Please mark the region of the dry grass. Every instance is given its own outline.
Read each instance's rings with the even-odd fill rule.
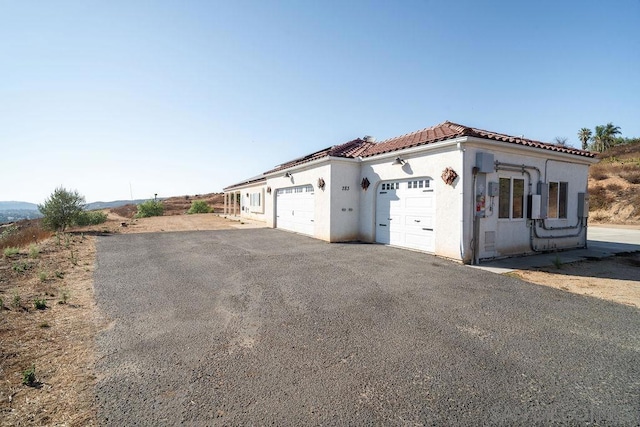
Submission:
[[[52,237],[38,243],[39,255],[30,259],[28,246],[23,246],[18,254],[0,258],[0,295],[5,306],[0,311],[0,421],[1,426],[62,425],[93,425],[94,421],[91,398],[96,380],[93,371],[93,342],[98,324],[94,316],[94,305],[92,279],[95,255],[95,237],[69,236],[59,241]],[[22,372],[35,364],[36,382],[33,387],[22,384]],[[47,308],[42,310],[34,309],[35,299],[45,299]],[[17,269],[13,266],[27,266]]]
[[[4,230],[6,230],[6,234],[0,239],[0,250],[9,247],[23,247],[46,239],[52,236],[53,233],[42,228],[41,222],[40,218],[35,220],[25,220],[19,221],[12,225],[17,229],[15,232],[8,232],[11,226],[0,228],[0,234]]]
[[[209,193],[211,194],[189,196],[189,195],[166,198],[162,202],[164,209],[164,216],[181,215],[186,213],[191,206],[192,202],[201,200],[204,201],[213,209],[212,212],[222,212],[224,204],[223,193]],[[132,219],[137,212],[137,206],[133,204],[129,204],[116,208],[111,208],[110,211],[122,217]]]

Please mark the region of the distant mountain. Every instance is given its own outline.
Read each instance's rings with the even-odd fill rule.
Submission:
[[[129,204],[138,204],[142,203],[148,199],[138,199],[136,200],[120,200],[108,202],[93,202],[85,205],[85,210],[95,210],[100,209],[113,208],[123,206]]]
[[[11,210],[38,210],[38,206],[35,204],[27,202],[15,201],[0,201],[0,211]]]

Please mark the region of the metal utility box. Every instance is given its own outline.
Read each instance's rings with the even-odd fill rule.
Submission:
[[[489,182],[488,184],[487,191],[487,195],[490,197],[495,197],[499,196],[499,183],[497,182]]]
[[[581,192],[582,193],[578,193],[578,197],[577,216],[580,218],[587,218],[589,215],[589,196],[587,193]]]
[[[548,216],[549,194],[549,183],[539,182],[537,184],[537,193],[541,196],[540,209],[540,215],[542,219],[546,219]]]
[[[528,195],[527,214],[527,219],[541,219],[541,195]]]
[[[494,157],[493,153],[477,152],[476,155],[476,167],[478,168],[478,172],[483,173],[491,173],[495,172]]]

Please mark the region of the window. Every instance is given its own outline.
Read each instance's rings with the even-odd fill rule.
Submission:
[[[568,182],[549,182],[549,189],[548,212],[548,218],[567,218],[567,206]]]
[[[499,207],[498,205],[499,218],[510,219],[517,219],[524,218],[524,179],[512,178],[500,178],[499,181]]]
[[[264,197],[262,191],[249,194],[249,211],[257,213],[263,213],[264,211],[263,201]]]
[[[399,183],[397,182],[393,183],[386,183],[382,184],[382,190],[390,190],[399,189]]]
[[[414,181],[409,181],[408,183],[408,187],[409,189],[416,188],[429,188],[430,186],[430,181],[428,180],[418,180]]]

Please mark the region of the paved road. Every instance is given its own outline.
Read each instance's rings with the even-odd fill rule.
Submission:
[[[637,425],[640,420],[640,311],[623,305],[567,293],[470,268],[424,254],[376,245],[356,244],[332,244],[276,230],[262,229],[111,236],[99,238],[95,288],[99,307],[114,323],[98,337],[100,379],[95,393],[100,423],[107,425],[317,425],[374,424],[397,425],[547,425],[553,423],[577,425]]]

